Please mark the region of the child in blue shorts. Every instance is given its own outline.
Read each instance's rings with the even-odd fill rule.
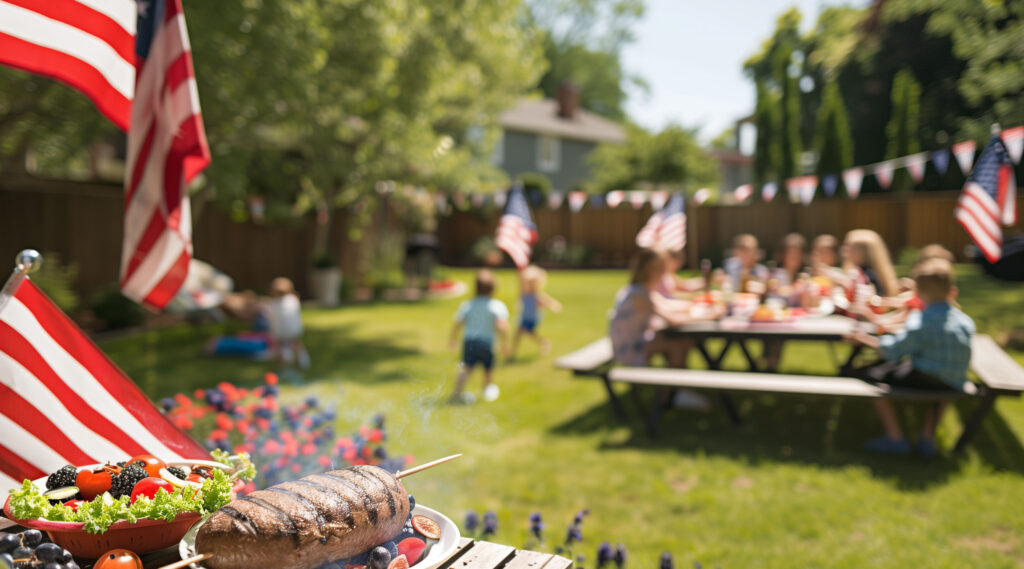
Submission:
[[[542,354],[546,354],[550,348],[550,342],[541,336],[537,330],[541,317],[541,311],[546,308],[557,314],[563,308],[559,302],[544,291],[547,273],[541,268],[535,265],[530,265],[520,272],[520,285],[521,289],[520,304],[521,311],[519,325],[513,340],[510,358],[515,358],[521,337],[525,334],[532,336],[539,346]]]
[[[509,313],[504,303],[492,297],[495,287],[494,275],[490,271],[480,270],[476,277],[476,295],[473,299],[463,302],[457,310],[451,336],[451,349],[456,349],[460,331],[465,330],[463,341],[463,355],[455,390],[449,402],[472,402],[475,398],[469,393],[462,393],[466,382],[473,368],[479,364],[484,368],[484,385],[483,396],[486,401],[492,401],[498,398],[500,392],[497,385],[493,383],[492,370],[494,361],[493,348],[495,336],[500,336],[503,353],[507,353],[507,335]]]

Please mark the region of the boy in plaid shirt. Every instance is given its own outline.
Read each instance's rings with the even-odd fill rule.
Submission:
[[[925,305],[925,310],[908,315],[905,329],[901,332],[876,338],[861,331],[855,332],[846,338],[853,344],[876,348],[884,361],[853,372],[865,380],[921,389],[953,390],[961,391],[966,380],[971,354],[971,339],[976,330],[972,319],[955,307],[953,302],[958,292],[954,284],[954,268],[947,259],[933,258],[925,261],[915,268],[914,276],[919,296]],[[864,448],[875,451],[902,454],[909,452],[910,447],[902,432],[891,402],[885,399],[875,399],[874,403],[884,426],[885,436],[867,442]],[[939,419],[948,402],[933,407],[926,415],[917,450],[926,457],[936,454],[934,435]]]

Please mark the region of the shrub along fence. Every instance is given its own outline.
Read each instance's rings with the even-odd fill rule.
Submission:
[[[700,258],[721,259],[736,233],[750,233],[756,236],[769,256],[785,234],[797,231],[809,239],[827,232],[840,239],[850,229],[865,228],[877,231],[884,239],[894,255],[907,248],[917,248],[930,243],[941,243],[962,259],[970,238],[952,215],[960,191],[942,191],[907,194],[878,194],[862,196],[859,200],[823,199],[806,206],[778,199],[771,203],[756,202],[745,205],[697,205],[691,201],[687,205],[688,256],[689,266],[696,267]],[[565,205],[557,211],[542,207],[533,212],[541,240],[535,247],[535,258],[550,257],[551,242],[560,236],[570,247],[582,246],[588,249],[583,266],[606,267],[624,267],[636,249],[634,237],[652,213],[649,204],[638,210],[626,203],[618,207],[594,209],[587,206],[577,213],[571,213]],[[471,253],[473,244],[479,239],[493,236],[500,212],[453,212],[440,223],[441,261],[448,264],[470,264],[476,262]],[[1024,230],[1024,222],[1020,221],[1015,228],[1004,230],[1009,233]]]

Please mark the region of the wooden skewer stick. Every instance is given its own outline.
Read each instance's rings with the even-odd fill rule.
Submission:
[[[213,557],[213,553],[205,553],[190,557],[161,567],[158,569],[182,569],[190,565]]]
[[[461,453],[435,460],[431,462],[396,473],[395,477],[399,479],[412,474],[428,469],[443,463],[457,458],[463,455]]]

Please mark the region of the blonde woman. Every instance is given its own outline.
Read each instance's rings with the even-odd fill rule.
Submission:
[[[843,270],[853,278],[855,284],[872,284],[875,288],[877,294],[881,296],[895,296],[900,293],[897,277],[886,246],[879,234],[874,231],[866,229],[856,229],[847,233],[841,251],[843,262]]]

